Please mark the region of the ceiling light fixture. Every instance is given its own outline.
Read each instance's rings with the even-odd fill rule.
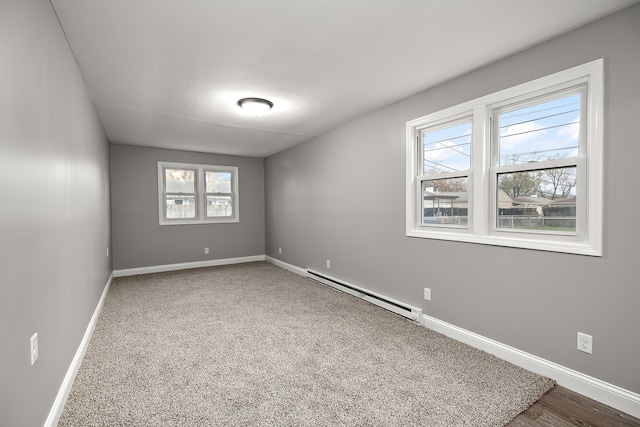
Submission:
[[[259,117],[269,111],[273,107],[273,103],[265,99],[259,98],[243,98],[238,101],[238,105],[248,114],[255,117]]]

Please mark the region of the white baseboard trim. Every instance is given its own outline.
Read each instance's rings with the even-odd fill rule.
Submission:
[[[516,365],[536,373],[553,379],[560,385],[640,419],[640,395],[563,366],[517,349],[427,315],[423,314],[421,323],[426,327],[503,359]]]
[[[306,270],[285,262],[269,256],[266,256],[265,259],[268,262],[304,277],[309,277]]]
[[[104,289],[92,316],[86,329],[84,335],[64,378],[55,400],[44,425],[46,427],[53,427],[57,426],[59,419],[62,414],[64,407],[76,376],[81,365],[97,322],[100,313],[113,278],[114,278],[113,272],[109,277]]]
[[[265,261],[265,255],[258,255],[254,256],[222,259],[193,262],[143,267],[117,270],[114,271],[114,277],[120,277],[145,274],[181,270],[187,269],[207,267],[226,265],[261,261]]]

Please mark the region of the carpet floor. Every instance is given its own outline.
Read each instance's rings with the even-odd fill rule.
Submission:
[[[554,386],[553,381],[439,334],[376,306],[265,262],[252,263],[116,278],[112,282],[88,348],[59,421],[59,426],[504,426]]]

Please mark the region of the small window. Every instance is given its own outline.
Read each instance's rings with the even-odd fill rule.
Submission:
[[[406,236],[459,241],[600,256],[602,252],[603,170],[603,60],[598,60],[568,70],[486,96],[407,122],[407,178],[406,185],[407,205]]]
[[[238,207],[238,167],[158,162],[158,177],[159,221],[160,225],[195,224],[204,223],[239,222]]]
[[[164,191],[165,205],[165,219],[196,219],[196,180],[197,170],[189,169],[164,168],[164,172],[165,192]]]
[[[421,220],[423,225],[466,228],[468,224],[468,180],[471,164],[471,136],[472,122],[468,117],[458,121],[450,122],[422,129],[420,134],[421,174],[418,179],[420,183],[422,208],[421,213]]]
[[[206,182],[206,199],[207,205],[206,214],[207,218],[228,218],[233,217],[233,212],[234,198],[232,190],[233,176],[232,172],[228,171],[226,172],[209,170],[205,170]]]

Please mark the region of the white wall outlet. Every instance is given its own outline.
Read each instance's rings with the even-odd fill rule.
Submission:
[[[38,352],[38,334],[36,333],[31,337],[30,342],[31,366],[33,366],[36,361],[37,360],[39,355]]]
[[[425,287],[424,290],[424,299],[430,301],[431,301],[431,289]]]
[[[108,259],[109,256],[109,247],[107,247],[106,250],[106,255]]]
[[[592,354],[593,348],[593,336],[578,332],[577,335],[577,350],[590,354]]]
[[[331,268],[331,262],[330,260],[326,260],[326,268],[329,269]]]
[[[204,250],[204,254],[209,254],[209,248],[206,248],[205,246]]]
[[[281,254],[282,254],[282,249],[280,246],[278,249],[278,253]]]

